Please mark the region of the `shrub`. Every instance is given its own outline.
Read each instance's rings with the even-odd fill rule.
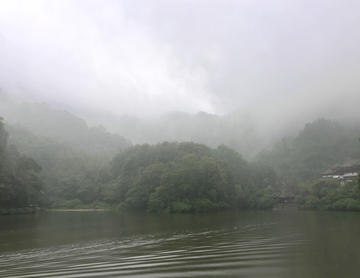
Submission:
[[[228,203],[222,201],[218,203],[219,207],[219,210],[226,210],[230,208],[228,207],[230,207]]]
[[[220,206],[212,202],[208,199],[197,199],[194,204],[194,207],[195,211],[199,212],[203,212],[218,211]]]
[[[83,208],[83,204],[82,203],[79,199],[66,200],[60,199],[56,199],[53,201],[52,208],[65,209],[74,209]]]
[[[352,211],[360,211],[360,202],[357,200],[351,199],[347,199],[346,208],[347,210]]]
[[[260,207],[258,208],[265,209],[269,209],[273,208],[273,207],[276,203],[276,202],[270,195],[266,194],[264,194],[259,201],[258,206]]]
[[[332,205],[332,209],[335,210],[346,210],[346,206],[347,204],[346,199],[342,199],[337,201]]]
[[[320,201],[319,198],[318,198],[314,196],[308,196],[308,198],[307,196],[305,200],[306,206],[307,208],[312,209],[319,209],[320,205]]]
[[[182,202],[173,202],[172,207],[173,212],[182,213],[190,212],[192,208],[190,204]]]
[[[345,198],[347,199],[343,199],[339,200],[333,204],[331,208],[334,210],[349,211],[360,211],[360,201],[352,199],[353,198]]]
[[[26,212],[26,210],[22,208],[17,208],[16,211],[17,214],[21,214]]]
[[[305,203],[305,198],[302,196],[296,196],[295,201],[297,203],[300,205],[304,205]]]
[[[10,208],[9,210],[8,208],[8,213],[11,214],[16,214],[17,212],[15,208]]]

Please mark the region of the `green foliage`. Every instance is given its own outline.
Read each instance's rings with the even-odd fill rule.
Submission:
[[[141,210],[179,212],[202,212],[241,208],[268,209],[274,204],[270,196],[278,185],[275,171],[269,165],[258,163],[248,163],[237,152],[222,144],[216,149],[192,142],[166,142],[152,146],[148,144],[138,145],[122,150],[108,163],[105,156],[95,156],[86,151],[81,151],[67,143],[60,143],[46,137],[40,137],[20,126],[9,126],[11,147],[7,151],[13,162],[5,164],[12,169],[14,176],[6,175],[0,182],[0,189],[3,193],[3,202],[14,207],[21,207],[34,202],[40,206],[51,206],[55,208],[87,208],[97,204],[105,204],[128,210]],[[83,122],[73,119],[71,115],[54,111],[46,105],[40,108],[33,105],[24,105],[31,115],[37,111],[47,110],[49,117],[64,117],[70,121],[69,125],[76,135],[75,129],[85,133],[89,130],[84,126]],[[90,129],[94,138],[98,132],[105,133],[104,129],[98,126],[98,130]],[[9,187],[12,178],[21,181],[18,186]],[[63,123],[58,122],[60,130],[64,130]],[[44,127],[38,127],[37,132],[41,133]],[[43,124],[50,128],[50,121]],[[47,200],[47,196],[51,196],[51,201]]]
[[[7,146],[8,134],[5,129],[4,126],[2,117],[0,117],[0,171],[4,170],[5,164],[6,164],[7,154]]]
[[[359,200],[355,200],[350,198],[348,199],[347,200],[346,209],[349,211],[360,211],[360,202]]]
[[[54,201],[52,205],[53,208],[66,209],[79,209],[83,208],[83,206],[82,202],[78,199],[66,200],[58,199]]]
[[[355,200],[351,198],[347,198],[345,199],[341,199],[335,202],[331,207],[331,209],[335,210],[350,211],[360,211],[360,202],[359,200]]]
[[[269,209],[273,208],[276,203],[276,201],[269,195],[265,193],[261,198],[259,201],[259,203],[258,207],[262,209]]]
[[[308,209],[312,209],[315,210],[320,208],[320,201],[318,197],[314,196],[308,196],[305,200],[306,206]]]
[[[146,144],[135,146],[117,154],[110,163],[110,169],[116,189],[114,189],[119,201],[125,209],[159,211],[164,210],[172,212],[216,211],[236,208],[240,198],[254,197],[255,206],[249,206],[250,202],[243,202],[241,208],[270,208],[274,202],[268,194],[260,201],[264,194],[265,189],[272,193],[272,187],[276,182],[276,174],[269,166],[250,164],[243,160],[239,154],[224,145],[220,146],[215,150],[200,144],[191,142],[173,143],[165,142],[154,146]],[[235,188],[235,183],[240,187],[241,195]],[[252,194],[254,189],[252,185],[254,185],[256,194]]]
[[[173,212],[180,213],[187,213],[192,211],[192,206],[189,201],[185,199],[183,202],[176,201],[178,202],[173,202],[172,207]]]
[[[226,173],[219,167],[221,167],[214,158],[204,156],[200,158],[192,154],[186,154],[179,160],[177,164],[169,164],[167,171],[163,174],[159,188],[151,195],[150,210],[158,210],[165,209],[170,211],[174,211],[173,204],[179,202],[187,204],[190,206],[187,210],[196,211],[204,211],[213,210],[209,204],[209,202],[216,204],[221,201],[229,205],[232,201],[231,191],[233,186],[232,184],[226,184]]]
[[[198,212],[211,212],[218,211],[219,209],[219,204],[213,202],[206,198],[204,199],[196,199],[193,206],[195,211]]]
[[[27,175],[28,179],[34,181],[36,177],[41,179],[41,183],[33,184],[36,189],[44,191],[43,196],[49,195],[53,197],[66,200],[79,199],[84,206],[97,201],[101,202],[110,201],[109,193],[112,185],[108,182],[112,179],[107,168],[107,160],[102,156],[98,157],[90,155],[84,152],[76,150],[66,144],[57,143],[46,137],[39,137],[24,128],[17,126],[9,126],[11,143],[16,144],[19,148],[19,152],[14,145],[10,145],[9,150],[10,156],[20,160],[20,152],[32,157],[18,165],[18,169],[22,169],[25,165],[31,165],[31,161],[37,161],[39,168],[37,169],[33,168],[26,171],[22,175]],[[52,203],[46,202],[42,206],[48,206]]]
[[[287,184],[292,184],[296,181],[304,182],[313,180],[319,178],[319,174],[336,163],[343,163],[350,158],[359,158],[358,126],[354,125],[348,125],[324,119],[320,119],[314,122],[306,124],[303,130],[299,132],[298,136],[294,138],[284,138],[274,146],[271,151],[264,152],[259,155],[259,160],[273,166],[282,181]]]
[[[311,183],[304,183],[300,185],[301,189],[302,195],[296,197],[296,202],[301,205],[306,204],[307,209],[339,210],[348,211],[360,211],[360,200],[359,189],[356,184],[348,183],[344,185],[340,185],[338,180],[323,180],[319,181],[315,181]]]
[[[91,203],[87,204],[83,204],[82,200],[77,199],[67,200],[57,198],[52,200],[52,208],[55,209],[95,209],[93,210],[100,209],[108,209],[112,207],[108,204],[103,202],[95,201]]]
[[[44,206],[47,200],[43,190],[44,185],[43,180],[40,176],[41,167],[37,164],[35,160],[29,157],[22,155],[14,148],[9,150],[7,144],[8,133],[6,132],[1,117],[0,122],[0,207],[6,209],[15,208],[13,209],[28,207],[32,205]]]
[[[234,184],[240,184],[244,198],[251,196],[255,197],[254,206],[250,206],[248,201],[243,203],[242,208],[267,208],[266,200],[259,202],[263,195],[265,189],[272,191],[271,186],[276,183],[276,176],[270,167],[247,163],[238,153],[223,145],[215,150],[204,145],[191,142],[173,143],[166,142],[152,146],[147,144],[139,145],[119,151],[108,166],[103,158],[96,157],[77,151],[68,145],[57,143],[48,138],[41,138],[21,127],[11,126],[11,143],[19,145],[19,150],[12,144],[9,153],[14,160],[12,168],[18,179],[25,181],[33,190],[23,190],[19,187],[15,187],[3,194],[3,198],[17,201],[11,205],[20,207],[33,202],[42,206],[51,206],[55,208],[86,208],[96,203],[105,203],[111,206],[119,205],[122,209],[133,210],[149,210],[154,211],[165,210],[171,212],[217,211],[237,208],[238,196]],[[249,184],[254,185],[256,194],[251,195],[253,190]],[[45,199],[47,195],[51,196],[51,201]],[[0,190],[5,187],[2,181]],[[24,157],[21,153],[29,155]]]

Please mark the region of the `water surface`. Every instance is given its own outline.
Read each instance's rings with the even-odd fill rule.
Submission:
[[[52,211],[26,215],[0,216],[0,277],[14,278],[49,277],[60,278],[99,277],[300,277],[330,278],[335,277],[360,277],[360,213],[324,212],[298,212],[294,213],[266,211],[240,212],[232,212],[209,214],[168,214],[126,213],[105,211],[89,212],[60,212]]]

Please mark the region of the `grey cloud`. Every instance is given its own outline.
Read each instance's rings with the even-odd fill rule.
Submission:
[[[174,110],[194,113],[200,110],[212,113],[225,114],[237,109],[255,111],[275,120],[281,117],[306,113],[318,116],[331,114],[332,110],[325,107],[334,107],[341,100],[349,107],[359,99],[359,89],[360,55],[358,51],[360,44],[360,20],[358,13],[360,6],[359,1],[248,1],[32,1],[27,4],[16,1],[0,1],[0,7],[0,84],[6,92],[23,97],[27,94],[40,100],[51,101],[77,107],[106,111],[119,115],[128,114],[156,114]]]

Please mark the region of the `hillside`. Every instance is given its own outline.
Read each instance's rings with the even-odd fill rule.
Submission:
[[[166,142],[152,146],[147,144],[134,146],[119,152],[110,163],[106,160],[79,151],[66,144],[58,143],[44,136],[40,137],[23,127],[7,125],[7,132],[2,124],[1,136],[2,140],[1,164],[4,173],[1,177],[3,198],[0,202],[0,206],[10,209],[14,208],[21,209],[27,206],[36,206],[62,208],[105,207],[114,206],[134,210],[148,210],[152,211],[165,210],[171,212],[214,211],[241,208],[269,208],[274,204],[270,196],[278,186],[276,174],[272,168],[264,165],[248,163],[235,151],[223,145],[214,150],[204,145],[190,142]],[[8,178],[12,175],[18,180],[21,173],[23,182],[28,178],[31,185],[17,187],[17,193],[11,193],[13,186]],[[8,144],[6,139],[10,133]]]
[[[230,147],[243,155],[245,159],[253,160],[260,150],[271,145],[275,140],[281,138],[277,129],[269,130],[268,126],[249,114],[239,111],[222,116],[202,112],[195,114],[190,114],[182,112],[170,112],[157,117],[152,117],[144,118],[132,116],[112,117],[103,117],[101,123],[113,132],[120,134],[131,140],[133,144],[155,144],[167,141],[172,141],[185,142],[191,141],[209,146],[215,148],[222,144],[226,145]],[[94,117],[90,117],[90,121],[94,123],[99,123],[99,119],[95,120]]]
[[[76,149],[91,155],[105,156],[109,159],[120,150],[130,147],[132,142],[117,134],[113,134],[109,132],[102,126],[89,127],[84,120],[65,110],[60,110],[54,109],[49,105],[45,103],[23,103],[20,105],[11,104],[6,106],[13,107],[4,113],[10,117],[4,120],[13,125],[19,125],[29,130],[37,136],[44,136],[51,139],[56,142],[61,143],[65,143]]]
[[[273,166],[281,179],[285,182],[290,182],[294,180],[301,181],[310,181],[319,178],[319,174],[331,166],[337,163],[341,164],[350,159],[360,158],[360,144],[359,140],[360,134],[360,122],[350,123],[344,123],[323,119],[319,120],[306,124],[296,137],[285,137],[276,143],[270,151],[264,151],[258,156],[258,160]]]
[[[360,158],[360,145],[359,139],[360,121],[337,121],[322,119],[306,124],[297,136],[288,136],[276,142],[270,147],[261,151],[262,146],[269,144],[273,139],[261,137],[260,125],[249,118],[242,118],[237,114],[230,114],[222,117],[201,112],[196,115],[181,113],[170,113],[156,121],[141,121],[129,117],[116,121],[118,129],[138,140],[151,142],[132,146],[124,137],[108,132],[103,126],[89,127],[84,120],[67,111],[54,109],[46,104],[24,103],[20,105],[8,105],[4,114],[9,115],[9,122],[2,126],[3,134],[2,168],[7,171],[5,176],[17,175],[16,165],[27,165],[27,174],[31,170],[42,195],[31,200],[41,206],[70,207],[119,206],[126,209],[183,212],[243,208],[270,208],[274,201],[269,196],[280,189],[292,192],[300,203],[316,208],[357,210],[358,194],[356,184],[349,184],[347,191],[340,191],[338,183],[319,181],[319,174],[334,164],[341,164],[351,159]],[[17,189],[28,194],[38,194],[27,185]],[[9,207],[11,203],[29,205],[29,201],[6,203],[4,198],[3,203]],[[3,178],[4,188],[9,191],[7,178]],[[256,162],[245,161],[247,157],[254,157]],[[243,150],[246,155],[242,155],[237,150]],[[165,138],[165,142],[155,143]],[[24,174],[23,179],[31,177]]]
[[[40,175],[42,167],[32,158],[19,153],[15,148],[9,148],[7,140],[8,140],[8,134],[0,117],[0,214],[7,212],[8,208],[12,211],[16,208],[21,208],[20,212],[26,211],[25,207],[31,211],[30,207],[35,205],[40,206],[45,206],[47,202],[47,196],[44,192],[44,181]]]

